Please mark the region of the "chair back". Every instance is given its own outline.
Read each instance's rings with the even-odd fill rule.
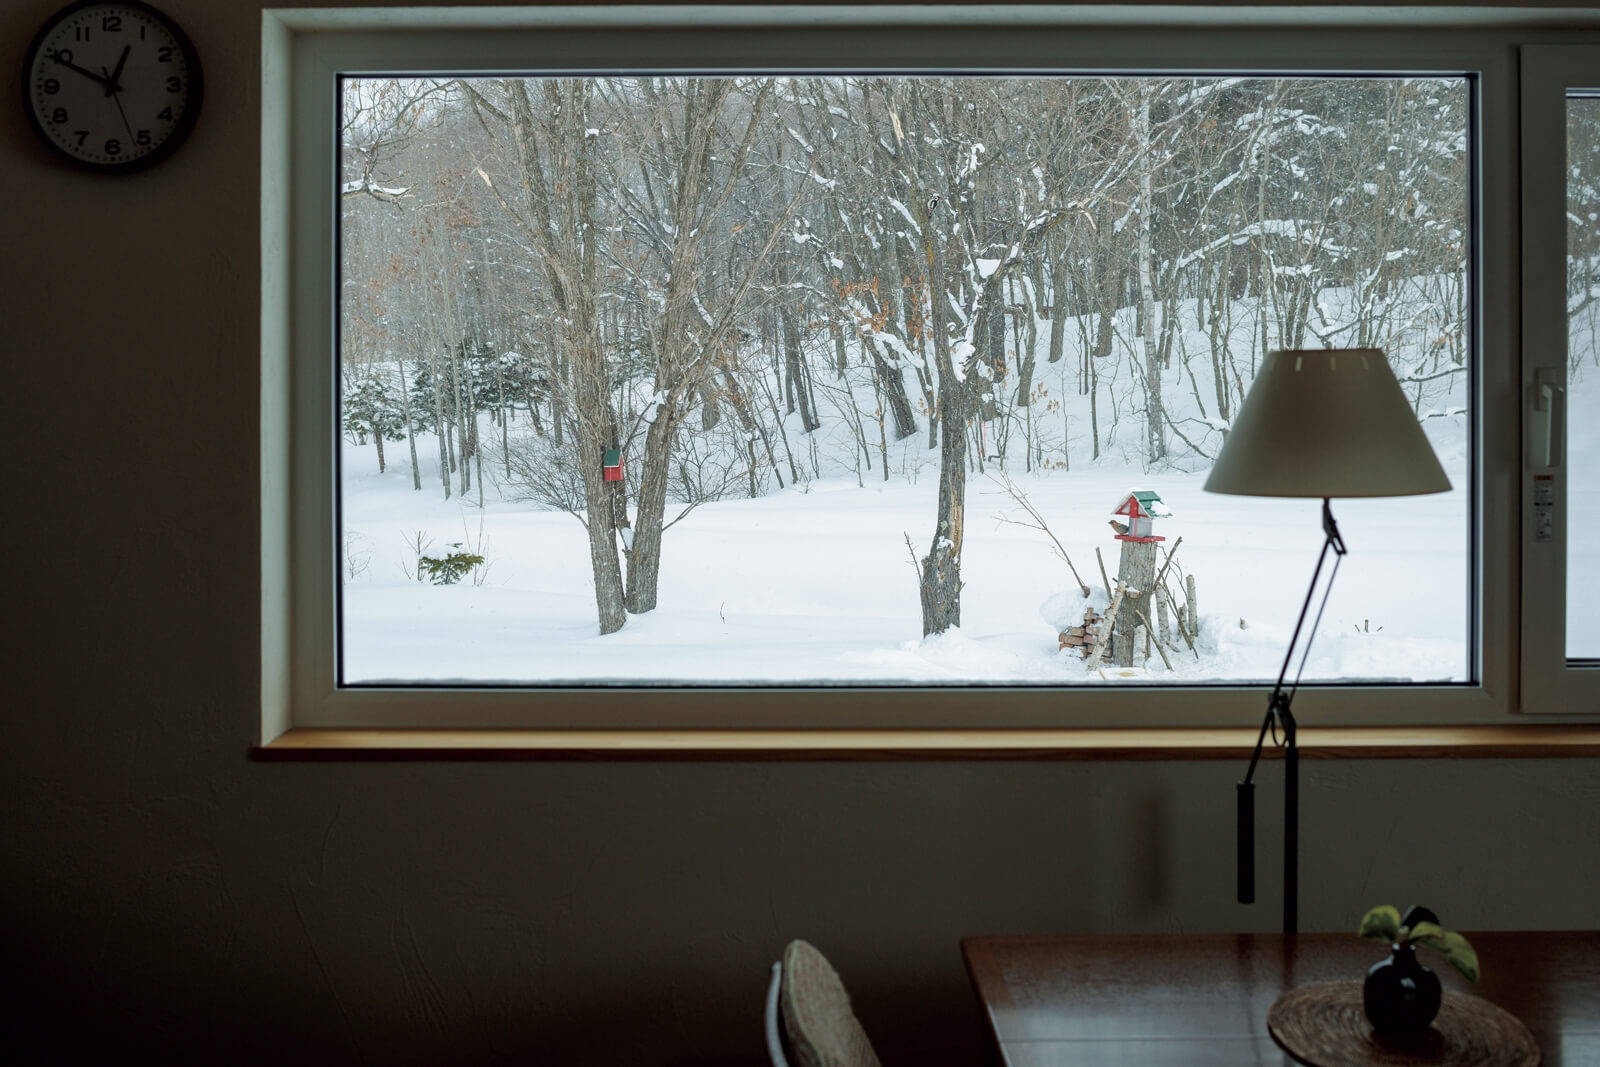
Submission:
[[[765,1003],[764,1024],[766,1043],[772,1067],[789,1067],[782,1040],[779,1000],[782,977],[782,962],[775,962],[772,966],[771,975]]]
[[[782,1035],[787,1039],[790,1062],[799,1067],[880,1067],[879,1061],[866,1034],[852,1010],[848,995],[838,974],[819,950],[803,940],[794,940],[786,948],[782,962],[779,1000],[782,1020]]]

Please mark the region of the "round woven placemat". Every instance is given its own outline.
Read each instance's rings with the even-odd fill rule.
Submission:
[[[1297,987],[1279,996],[1268,1013],[1268,1028],[1274,1040],[1295,1059],[1312,1067],[1365,1067],[1369,1065],[1440,1065],[1444,1067],[1538,1067],[1541,1052],[1526,1026],[1511,1013],[1477,996],[1446,991],[1438,1014],[1426,1033],[1406,1040],[1379,1039],[1364,1014],[1362,980]]]

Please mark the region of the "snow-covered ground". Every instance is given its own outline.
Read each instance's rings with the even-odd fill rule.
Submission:
[[[657,609],[610,636],[598,637],[585,533],[572,516],[487,500],[485,508],[417,497],[403,462],[385,475],[358,474],[344,504],[353,557],[368,565],[344,590],[345,676],[347,681],[910,683],[1100,683],[1080,657],[1057,649],[1060,627],[1082,619],[1084,600],[1043,534],[1000,520],[1025,517],[1001,487],[978,476],[970,483],[961,629],[923,640],[916,581],[904,535],[926,552],[937,483],[873,485],[833,478],[762,498],[706,504],[667,532]],[[1245,681],[1275,678],[1320,545],[1319,503],[1215,496],[1201,491],[1204,473],[1150,477],[1114,468],[1015,479],[1064,542],[1099,608],[1106,606],[1093,550],[1098,545],[1114,573],[1118,550],[1106,520],[1129,483],[1156,489],[1175,513],[1156,532],[1185,539],[1177,558],[1196,581],[1203,625],[1197,653],[1174,653],[1170,673],[1159,663],[1110,679],[1149,682]],[[1334,509],[1350,548],[1308,664],[1306,678],[1461,680],[1467,669],[1465,493],[1460,491],[1396,502],[1342,501]],[[482,585],[433,586],[406,579],[401,566],[415,564],[403,538],[421,528],[441,547],[460,540],[489,560]]]

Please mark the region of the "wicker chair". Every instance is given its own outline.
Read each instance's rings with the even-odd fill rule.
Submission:
[[[836,971],[816,948],[801,939],[787,945],[781,963],[775,964],[767,995],[766,1016],[766,1043],[773,1067],[880,1067],[879,1061],[865,1033],[850,1006],[849,997]]]

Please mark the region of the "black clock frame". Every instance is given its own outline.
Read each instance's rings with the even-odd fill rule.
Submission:
[[[142,0],[76,0],[49,16],[35,34],[24,54],[21,73],[21,104],[30,125],[43,142],[58,156],[96,173],[121,174],[142,170],[166,159],[184,143],[197,122],[204,94],[204,81],[198,54],[188,36],[170,16]],[[125,162],[100,163],[80,158],[62,148],[41,124],[33,106],[31,75],[44,39],[63,19],[81,9],[111,5],[138,9],[157,21],[171,34],[183,57],[187,71],[188,91],[183,114],[161,145],[145,155]]]

